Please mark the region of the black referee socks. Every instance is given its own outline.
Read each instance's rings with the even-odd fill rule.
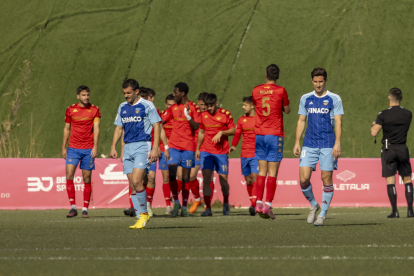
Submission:
[[[388,184],[387,187],[387,191],[388,195],[392,208],[392,213],[397,212],[397,194],[395,188],[395,184]],[[412,188],[411,186],[411,190],[412,192]]]
[[[405,191],[406,201],[407,199],[408,210],[413,211],[413,184],[411,183],[406,183],[405,186]]]

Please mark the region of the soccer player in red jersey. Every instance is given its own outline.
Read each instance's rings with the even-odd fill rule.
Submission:
[[[195,213],[198,207],[198,206],[202,204],[201,197],[199,191],[199,186],[200,186],[199,182],[197,178],[198,171],[200,170],[200,160],[196,159],[195,160],[195,167],[191,169],[189,187],[194,196],[195,200],[192,205],[189,211],[189,213]],[[204,103],[205,98],[208,94],[207,92],[203,92],[199,94],[198,99],[198,107],[201,113],[207,110],[207,108],[205,102]],[[198,129],[195,133],[195,144],[197,147],[198,139],[198,134],[200,129]]]
[[[243,135],[241,154],[241,169],[246,181],[246,185],[251,204],[249,211],[250,215],[255,216],[256,196],[256,181],[259,170],[258,160],[255,154],[255,126],[256,114],[254,105],[252,103],[252,97],[243,97],[243,109],[245,114],[238,119],[234,137],[232,141],[232,145],[230,148],[230,152],[236,150],[236,148],[242,135]]]
[[[171,191],[169,181],[169,174],[167,160],[164,155],[165,149],[169,147],[164,145],[165,144],[160,144],[160,148],[162,152],[161,157],[159,161],[159,170],[161,170],[163,181],[163,190],[164,198],[166,202],[166,209],[165,213],[170,215],[172,210],[171,205]],[[169,108],[175,103],[175,99],[172,93],[166,96],[165,103],[166,110],[161,112],[161,118]],[[164,131],[167,139],[170,139],[171,134],[172,130],[172,125],[173,121],[171,120],[163,125]]]
[[[266,83],[255,87],[252,92],[252,97],[253,103],[256,107],[256,117],[255,130],[256,134],[255,153],[259,160],[259,174],[256,182],[257,190],[256,212],[263,218],[275,218],[271,206],[276,189],[276,180],[278,171],[283,155],[284,133],[283,112],[290,114],[289,100],[287,93],[284,87],[276,85],[276,82],[279,77],[279,66],[272,64],[266,68]],[[266,186],[266,200],[264,205],[262,201],[264,192],[266,175],[268,175]]]
[[[82,218],[88,218],[88,208],[92,189],[91,182],[91,178],[92,172],[95,168],[94,160],[97,155],[98,145],[100,119],[101,115],[98,107],[89,103],[89,95],[90,89],[86,86],[81,86],[77,88],[77,97],[79,102],[68,107],[66,111],[65,124],[63,135],[62,155],[66,162],[66,186],[71,208],[67,218],[71,218],[77,215],[77,210],[75,198],[75,187],[73,181],[75,171],[79,163],[82,171],[84,186],[83,192],[84,200],[84,206],[82,210]],[[66,146],[69,138],[69,145],[67,150]]]
[[[200,111],[193,102],[188,99],[187,96],[189,89],[186,83],[180,82],[175,85],[173,94],[176,102],[176,104],[172,105],[162,116],[163,124],[172,121],[173,127],[171,135],[169,140],[170,158],[168,162],[170,183],[171,192],[172,192],[174,200],[174,207],[171,213],[172,217],[177,217],[181,207],[181,216],[186,217],[188,216],[187,205],[189,194],[188,185],[185,183],[189,183],[191,170],[194,166],[195,152],[195,145],[194,141],[195,133],[199,126],[200,118]],[[182,177],[183,181],[182,194],[182,208],[178,199],[178,189],[176,177],[178,165],[182,167]]]
[[[235,134],[235,125],[231,113],[224,109],[218,107],[217,95],[210,93],[205,98],[205,102],[208,110],[201,113],[201,121],[200,130],[198,136],[198,141],[196,154],[196,158],[200,160],[203,177],[203,188],[204,198],[207,208],[200,216],[212,216],[211,205],[211,201],[210,197],[211,193],[210,183],[215,169],[219,175],[221,187],[224,199],[223,204],[223,215],[229,215],[230,213],[229,201],[228,166],[228,157],[229,147],[228,136]]]

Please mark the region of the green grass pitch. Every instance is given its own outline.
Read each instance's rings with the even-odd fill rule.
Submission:
[[[134,219],[124,216],[121,209],[109,209],[91,210],[89,219],[78,218],[66,219],[67,210],[29,211],[0,211],[0,275],[413,275],[414,243],[412,239],[413,220],[406,218],[404,209],[400,209],[401,219],[387,219],[390,210],[385,208],[330,208],[324,227],[316,227],[306,223],[308,208],[274,209],[277,220],[271,221],[249,216],[247,209],[232,209],[231,216],[225,217],[221,214],[221,209],[215,208],[213,218],[200,218],[200,211],[187,218],[174,218],[164,215],[164,209],[154,209],[157,216],[150,221],[147,230],[129,230],[128,226],[134,224]]]

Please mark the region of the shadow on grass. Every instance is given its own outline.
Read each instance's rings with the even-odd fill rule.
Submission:
[[[165,227],[156,227],[146,228],[146,230],[153,230],[157,229],[155,230],[166,229],[192,229],[203,228],[199,226],[167,226]]]
[[[351,223],[349,224],[333,224],[323,225],[326,226],[374,226],[381,225],[384,223],[354,223],[356,224]]]

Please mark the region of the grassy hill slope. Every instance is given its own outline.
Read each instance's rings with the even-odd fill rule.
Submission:
[[[275,62],[281,69],[279,84],[286,87],[291,101],[292,113],[285,116],[286,135],[285,156],[291,158],[300,96],[312,90],[310,75],[312,68],[322,66],[328,70],[328,89],[342,96],[345,112],[342,150],[344,157],[379,157],[379,145],[374,144],[369,132],[369,127],[379,111],[387,108],[387,91],[394,86],[402,88],[404,99],[402,105],[414,111],[413,97],[410,92],[414,84],[412,73],[414,66],[411,48],[414,42],[414,18],[413,5],[408,1],[369,1],[353,0],[344,2],[299,0],[294,2],[278,1],[227,1],[143,0],[72,1],[68,2],[47,0],[37,2],[20,0],[2,4],[0,12],[1,35],[0,46],[0,156],[42,157],[58,157],[60,153],[64,113],[67,106],[76,102],[76,87],[87,84],[91,89],[91,102],[99,106],[102,114],[100,146],[100,154],[109,154],[117,107],[123,100],[121,85],[125,78],[136,78],[141,85],[154,88],[157,93],[156,105],[162,110],[164,96],[172,92],[175,82],[184,81],[190,85],[190,99],[196,100],[198,93],[206,91],[218,94],[223,107],[229,109],[235,118],[242,115],[241,98],[250,94],[253,87],[264,82],[265,66]],[[412,148],[414,139],[410,130],[408,146]]]

